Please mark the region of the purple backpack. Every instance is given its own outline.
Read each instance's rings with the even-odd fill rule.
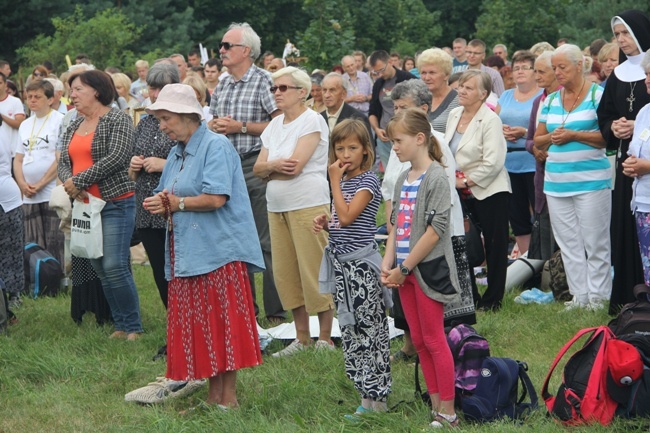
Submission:
[[[447,340],[454,360],[455,372],[455,381],[456,395],[460,397],[472,394],[476,388],[483,362],[486,358],[490,356],[490,351],[488,341],[483,337],[471,326],[464,324],[459,324],[450,330],[447,336]]]

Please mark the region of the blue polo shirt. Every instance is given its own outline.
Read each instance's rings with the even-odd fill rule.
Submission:
[[[205,274],[234,261],[246,262],[253,273],[264,269],[264,263],[241,165],[241,160],[232,145],[226,137],[209,131],[204,121],[191,137],[186,145],[179,144],[171,149],[158,186],[153,193],[157,193],[165,189],[180,197],[198,196],[202,193],[227,196],[227,202],[221,207],[210,212],[181,211],[173,213],[173,227],[175,252],[174,277],[187,277]],[[167,240],[165,273],[167,279],[171,280],[171,266],[169,252],[169,243]]]

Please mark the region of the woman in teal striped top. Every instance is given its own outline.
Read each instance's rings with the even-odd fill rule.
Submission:
[[[547,97],[543,106],[534,140],[537,149],[548,152],[544,185],[554,235],[561,249],[568,283],[573,299],[565,304],[568,311],[577,308],[600,309],[611,294],[609,220],[611,212],[611,168],[605,153],[605,142],[599,131],[596,112],[602,93],[601,88],[585,80],[583,54],[577,46],[567,44],[556,49],[551,60],[558,82],[564,88]]]

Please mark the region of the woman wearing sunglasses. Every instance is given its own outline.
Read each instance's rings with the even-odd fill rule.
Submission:
[[[323,117],[318,113],[305,107],[304,103],[311,90],[311,81],[306,72],[294,67],[286,67],[272,74],[274,84],[271,89],[281,114],[273,119],[261,135],[263,146],[254,168],[254,173],[268,182],[266,194],[271,241],[272,255],[282,259],[273,261],[273,271],[276,285],[284,310],[292,310],[295,322],[297,338],[286,348],[272,355],[277,356],[292,355],[310,345],[309,313],[318,313],[320,331],[318,340],[314,345],[316,349],[333,349],[333,344],[330,339],[333,316],[333,301],[330,295],[319,294],[318,276],[324,248],[327,242],[327,234],[322,232],[315,236],[312,232],[312,222],[315,217],[328,213],[329,191],[327,178],[328,142],[329,129]]]

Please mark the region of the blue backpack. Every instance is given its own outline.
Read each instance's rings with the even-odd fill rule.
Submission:
[[[527,367],[526,363],[506,358],[488,357],[483,362],[480,375],[473,395],[461,399],[462,409],[466,419],[479,422],[488,422],[502,418],[519,419],[523,418],[530,412],[538,407],[538,399],[537,394],[527,373]],[[522,384],[521,396],[518,387],[519,382]],[[529,403],[524,402],[527,396],[531,397]]]

